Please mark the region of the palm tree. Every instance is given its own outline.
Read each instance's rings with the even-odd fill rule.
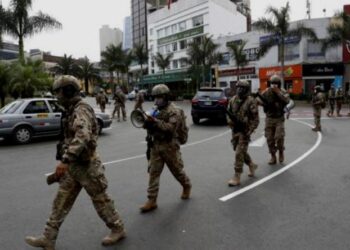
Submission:
[[[335,47],[344,43],[347,41],[350,41],[350,15],[344,12],[339,12],[334,15],[334,16],[331,22],[327,28],[329,36],[323,41],[323,50],[325,50],[328,48]]]
[[[123,67],[123,71],[126,75],[127,79],[127,89],[129,90],[130,81],[129,76],[130,67],[134,59],[134,56],[132,51],[130,49],[129,51],[124,53]]]
[[[19,45],[19,60],[24,64],[24,38],[28,37],[40,32],[45,29],[52,28],[61,28],[62,24],[52,17],[48,15],[41,12],[33,16],[29,16],[29,11],[32,6],[32,0],[11,0],[9,14],[10,12],[10,18],[6,22],[6,29],[9,34],[18,39]]]
[[[148,52],[147,48],[145,48],[144,44],[138,44],[140,45],[136,45],[134,49],[134,56],[141,68],[141,79],[140,81],[142,84],[143,80],[143,65],[148,62]]]
[[[244,53],[244,48],[247,43],[248,42],[243,40],[242,43],[238,44],[239,43],[229,43],[228,42],[227,47],[232,57],[234,58],[237,69],[237,81],[239,81],[240,75],[240,69],[248,64],[249,62],[247,58],[245,51]]]
[[[222,57],[221,53],[217,52],[219,45],[213,42],[212,37],[204,36],[203,38],[202,36],[200,43],[197,41],[190,42],[187,49],[187,55],[189,56],[188,60],[193,61],[202,67],[202,81],[204,84],[206,80],[206,76],[209,72],[212,66],[220,61]],[[212,85],[212,82],[210,82],[210,85]]]
[[[89,82],[91,81],[100,79],[99,72],[100,71],[96,68],[95,68],[93,63],[90,63],[89,59],[86,56],[84,59],[80,61],[80,63],[77,67],[77,74],[78,78],[84,80],[84,85],[86,93],[89,93]]]
[[[158,66],[158,67],[162,69],[163,77],[163,82],[165,85],[165,69],[168,68],[171,62],[172,56],[173,58],[173,53],[167,54],[166,56],[162,56],[164,55],[158,52],[154,58],[155,61]]]
[[[55,66],[51,68],[51,71],[58,75],[71,75],[75,76],[77,75],[78,67],[75,61],[72,57],[72,55],[68,56],[65,54],[64,55],[60,62],[58,62]]]
[[[19,93],[18,94],[21,98],[27,97],[33,97],[35,91],[47,90],[52,85],[53,81],[45,71],[43,63],[39,60],[35,61],[28,60],[27,64],[17,63],[13,64],[11,68],[11,92]]]
[[[1,63],[0,64],[0,107],[3,107],[5,104],[5,99],[9,92],[11,75],[10,74],[10,69],[9,65]]]
[[[273,16],[269,19],[264,17],[253,23],[253,27],[257,29],[271,34],[270,38],[267,42],[260,45],[260,49],[259,56],[264,56],[272,47],[278,45],[279,47],[280,53],[281,71],[282,85],[284,88],[284,76],[285,54],[285,49],[286,39],[289,37],[296,37],[300,38],[304,36],[310,37],[313,41],[317,41],[318,39],[313,29],[305,27],[300,23],[298,23],[296,28],[290,29],[290,9],[289,2],[287,2],[286,6],[279,9],[275,8],[271,6],[267,8],[267,14],[271,14]]]
[[[112,44],[108,46],[107,46],[106,50],[101,53],[101,57],[102,57],[101,63],[102,67],[109,71],[110,73],[111,79],[111,83],[113,83],[113,72],[116,71],[117,73],[117,84],[119,84],[119,74],[120,72],[123,68],[123,64],[124,54],[122,48],[122,44],[120,44],[116,46]]]

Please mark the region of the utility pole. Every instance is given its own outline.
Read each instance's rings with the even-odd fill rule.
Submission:
[[[306,12],[309,20],[310,18],[311,20],[311,4],[310,0],[306,0],[306,4],[307,12]]]

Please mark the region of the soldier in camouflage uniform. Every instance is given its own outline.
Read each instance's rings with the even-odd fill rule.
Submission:
[[[334,86],[331,86],[331,87],[328,93],[329,110],[327,114],[328,117],[329,115],[329,117],[334,115],[335,98],[335,90]]]
[[[233,178],[229,180],[228,185],[231,186],[235,186],[240,184],[240,176],[243,171],[243,166],[245,162],[249,167],[249,171],[248,176],[253,177],[258,166],[253,162],[248,152],[248,148],[251,134],[255,131],[259,124],[259,116],[258,109],[256,101],[252,96],[248,96],[249,92],[249,83],[245,81],[241,81],[236,84],[237,90],[237,95],[231,98],[228,107],[228,112],[233,114],[237,120],[236,123],[232,117],[228,116],[228,124],[232,130],[232,141],[233,149],[236,151],[235,156],[235,173]]]
[[[155,104],[159,111],[156,117],[148,116],[145,122],[144,127],[148,132],[152,139],[152,145],[150,155],[149,183],[148,190],[148,201],[140,208],[142,212],[148,212],[157,208],[157,199],[159,188],[160,177],[165,163],[173,175],[183,187],[183,191],[181,197],[183,199],[189,199],[190,196],[191,186],[190,180],[185,172],[180,150],[180,144],[178,140],[176,131],[180,117],[179,110],[176,106],[169,101],[170,90],[165,84],[158,84],[152,90],[152,94],[155,98]]]
[[[344,98],[344,94],[342,90],[342,88],[338,88],[335,95],[336,103],[336,108],[337,116],[339,117],[343,116],[340,113],[342,106],[342,105]]]
[[[326,103],[325,97],[323,93],[321,92],[321,88],[318,84],[314,89],[314,93],[312,97],[312,102],[314,119],[315,127],[311,129],[316,132],[319,131],[321,131],[321,116],[322,108],[325,107]]]
[[[112,114],[112,118],[116,117],[115,116],[116,111],[117,113],[117,121],[120,122],[120,111],[122,112],[123,120],[126,121],[126,114],[125,105],[126,99],[125,95],[120,88],[117,88],[115,95],[114,94],[115,106]]]
[[[58,100],[66,110],[66,117],[63,121],[63,131],[64,135],[61,142],[60,154],[61,160],[57,166],[55,174],[59,182],[59,188],[53,203],[51,214],[47,222],[43,235],[36,237],[27,236],[25,240],[28,244],[35,247],[40,247],[47,250],[54,250],[56,240],[60,227],[73,205],[81,190],[84,188],[91,199],[96,211],[100,217],[111,230],[110,234],[102,240],[102,245],[110,245],[125,237],[124,227],[119,215],[114,206],[114,202],[106,192],[107,186],[107,180],[104,174],[104,167],[101,162],[100,158],[96,152],[97,140],[98,135],[96,118],[93,110],[89,105],[82,101],[79,95],[79,87],[77,79],[71,76],[61,76],[55,82],[53,88],[56,93]]]
[[[97,103],[100,107],[102,113],[106,112],[105,111],[106,103],[108,99],[108,98],[102,89],[101,89],[96,98]]]
[[[271,157],[269,164],[273,165],[277,163],[276,152],[279,151],[279,162],[282,163],[284,162],[284,152],[285,148],[284,143],[285,132],[284,121],[285,123],[284,110],[285,106],[289,103],[289,94],[285,90],[281,88],[281,78],[277,75],[272,75],[269,81],[270,85],[261,95],[264,101],[260,100],[260,104],[264,105],[264,112],[266,113],[265,128],[265,135]]]
[[[143,111],[143,109],[142,105],[144,101],[144,97],[142,93],[140,93],[138,89],[135,89],[136,96],[135,97],[135,103],[134,110],[139,109]]]

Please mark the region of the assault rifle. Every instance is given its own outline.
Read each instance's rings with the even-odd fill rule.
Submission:
[[[245,129],[246,124],[238,118],[235,114],[230,111],[226,109],[225,110],[225,111],[228,116],[234,124],[233,131],[235,133],[243,132]]]

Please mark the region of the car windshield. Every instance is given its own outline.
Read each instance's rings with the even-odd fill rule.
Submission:
[[[200,98],[212,98],[217,99],[221,97],[222,97],[223,93],[223,91],[219,90],[212,90],[208,91],[210,90],[202,91],[203,90],[199,91],[198,90],[197,97]]]
[[[8,104],[1,109],[0,110],[0,114],[8,114],[13,113],[20,107],[23,102],[22,100],[17,100],[19,101],[15,101]]]

